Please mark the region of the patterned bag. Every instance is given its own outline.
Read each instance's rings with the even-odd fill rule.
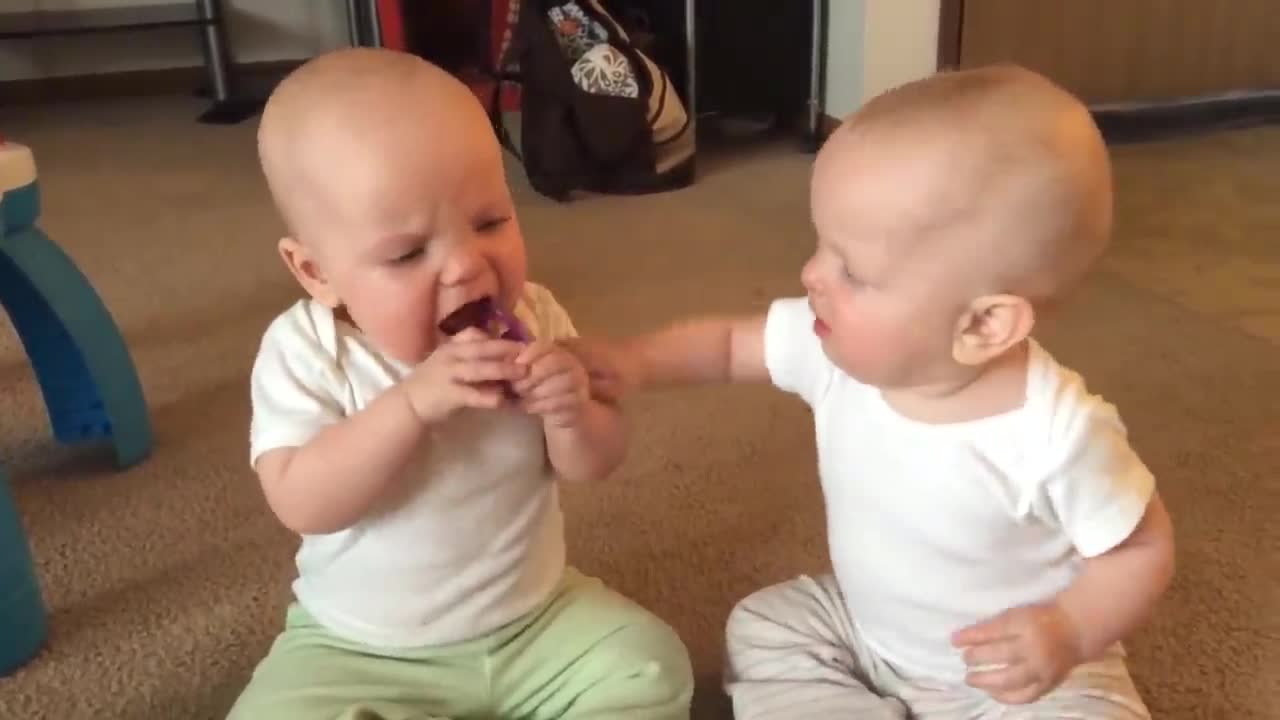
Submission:
[[[519,0],[519,7],[510,9],[517,19],[504,52],[492,111],[495,126],[507,147],[520,157],[533,187],[546,196],[565,201],[576,190],[614,194],[636,194],[675,190],[694,182],[694,140],[685,108],[668,75],[634,46],[624,29],[603,9],[598,0]],[[515,82],[521,86],[519,146],[507,135],[497,99],[503,82]]]

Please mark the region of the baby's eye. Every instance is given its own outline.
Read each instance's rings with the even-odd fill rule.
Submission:
[[[392,262],[397,265],[409,263],[415,260],[423,254],[423,248],[419,247],[416,247],[394,258]]]
[[[484,220],[477,225],[477,231],[481,233],[489,233],[495,231],[504,225],[510,218],[505,217],[500,218],[495,218]]]

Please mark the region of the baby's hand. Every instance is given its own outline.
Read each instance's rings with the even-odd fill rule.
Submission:
[[[525,346],[515,341],[490,338],[479,330],[472,328],[463,331],[436,349],[403,381],[402,386],[416,415],[422,422],[431,424],[443,421],[460,409],[468,407],[486,409],[499,408],[504,402],[504,383],[524,377],[527,369],[515,361]]]
[[[1071,618],[1057,602],[1014,608],[991,619],[958,631],[953,638],[954,645],[965,649],[964,658],[970,670],[966,680],[971,686],[985,691],[996,700],[1006,704],[1024,704],[1033,702],[1057,687],[1074,668],[1082,662],[1079,635]]]
[[[609,402],[617,403],[625,394],[635,387],[638,373],[633,358],[629,357],[622,348],[606,340],[577,338],[563,341],[562,345],[575,356],[586,370],[589,381],[590,396]]]
[[[548,342],[536,341],[526,346],[516,361],[529,369],[525,376],[511,385],[520,398],[523,409],[527,412],[541,416],[546,424],[556,427],[567,428],[577,425],[590,398],[587,371],[577,357],[561,346]]]

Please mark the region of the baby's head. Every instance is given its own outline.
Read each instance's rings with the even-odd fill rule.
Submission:
[[[884,388],[921,388],[950,386],[1023,343],[1038,314],[1072,289],[1105,249],[1110,235],[1112,206],[1110,168],[1106,147],[1086,107],[1065,91],[1034,73],[1015,67],[1002,66],[940,74],[902,86],[870,101],[834,133],[818,155],[812,178],[811,209],[819,244],[802,274],[827,354],[853,377]]]
[[[503,309],[511,310],[525,282],[526,252],[503,170],[501,150],[484,109],[468,87],[447,73],[415,56],[387,50],[357,48],[336,51],[308,61],[282,81],[266,103],[258,135],[259,152],[268,187],[289,231],[278,248],[288,267],[313,299],[344,313],[386,354],[409,365],[421,361],[443,340],[438,322],[463,304],[488,295]]]

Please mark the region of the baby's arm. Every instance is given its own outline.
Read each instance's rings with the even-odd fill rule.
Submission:
[[[300,534],[321,534],[339,531],[357,522],[384,495],[415,451],[420,450],[426,426],[418,420],[402,386],[395,386],[359,412],[322,430],[304,445],[267,451],[255,464],[269,506],[285,526]]]
[[[1147,617],[1171,580],[1174,562],[1172,524],[1158,495],[1153,493],[1141,520],[1127,538],[1109,550],[1087,558],[1073,583],[1051,600],[1038,604],[1010,609],[989,620],[959,631],[952,639],[963,651],[970,669],[966,681],[1006,704],[1032,703],[1059,685],[1075,666],[1101,657],[1110,646],[1127,638]]]
[[[1112,644],[1125,639],[1145,621],[1172,579],[1174,568],[1174,536],[1171,520],[1158,493],[1153,495],[1142,520],[1129,537],[1116,547],[1095,557],[1085,559],[1080,573],[1072,585],[1058,597],[1058,602],[1072,619],[1077,630],[1080,654],[1085,659],[1097,658]]]
[[[769,380],[764,355],[764,331],[766,318],[763,314],[746,317],[693,319],[678,323],[634,341],[628,348],[636,355],[639,383],[646,386],[732,382],[761,382]]]
[[[547,441],[551,462],[565,479],[594,479],[607,474],[621,462],[625,453],[626,429],[616,402],[624,387],[642,387],[767,379],[763,344],[764,316],[750,318],[701,318],[678,323],[646,335],[637,336],[613,345],[580,341],[571,343],[587,372],[583,389],[591,391],[581,414],[573,424],[565,426],[547,425]]]
[[[560,477],[570,481],[588,481],[600,479],[611,473],[623,459],[626,445],[626,431],[620,414],[613,403],[591,398],[586,370],[578,358],[560,344],[549,341],[534,341],[525,347],[516,359],[517,363],[528,368],[524,377],[511,383],[522,408],[542,419],[549,461]]]
[[[614,404],[592,399],[585,402],[580,415],[572,425],[560,426],[548,423],[546,427],[546,438],[549,460],[559,476],[570,481],[591,481],[601,479],[610,474],[623,460],[626,448],[627,431],[622,415]]]
[[[593,392],[597,397],[616,399],[630,390],[679,385],[733,382],[763,382],[769,379],[765,361],[764,339],[766,315],[760,314],[751,316],[694,318],[678,322],[652,332],[617,341],[576,340],[569,345],[587,367]]]
[[[347,528],[369,513],[392,489],[407,464],[422,453],[426,429],[464,407],[492,409],[504,403],[500,382],[518,379],[525,371],[514,362],[521,345],[510,341],[489,339],[476,331],[468,331],[435,350],[403,380],[357,412],[343,417],[330,397],[336,391],[313,386],[316,381],[299,379],[314,374],[277,348],[261,357],[253,378],[255,424],[261,424],[260,441],[266,449],[254,464],[268,503],[283,524],[300,534],[326,534]]]
[[[1172,523],[1156,490],[1154,477],[1129,444],[1123,426],[1113,408],[1090,398],[1078,407],[1068,405],[1055,422],[1056,446],[1066,449],[1039,500],[1046,520],[1058,524],[1072,541],[1082,561],[1074,579],[1066,589],[1040,603],[1009,609],[993,618],[955,633],[954,642],[965,649],[965,658],[971,669],[968,681],[1005,703],[1023,703],[1035,700],[1058,685],[1075,666],[1101,657],[1114,643],[1124,640],[1147,618],[1172,578],[1174,559]]]

